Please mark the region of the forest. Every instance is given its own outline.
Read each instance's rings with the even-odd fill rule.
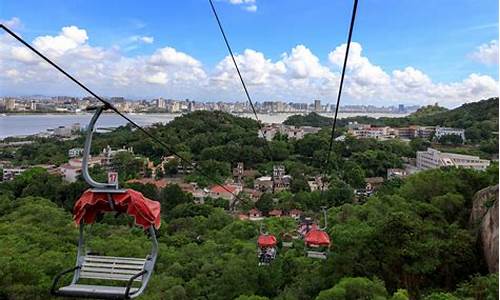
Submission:
[[[498,182],[498,166],[482,173],[469,170],[447,169],[421,172],[403,181],[391,181],[363,204],[347,203],[330,207],[328,211],[328,230],[334,244],[329,257],[325,262],[304,257],[303,244],[297,240],[289,250],[280,249],[277,259],[267,267],[258,267],[255,242],[259,231],[257,222],[235,220],[216,201],[202,205],[195,205],[191,196],[172,186],[159,191],[146,186],[134,186],[162,204],[162,225],[159,230],[160,254],[153,278],[144,299],[444,299],[496,299],[498,292],[498,274],[487,274],[482,254],[476,241],[476,225],[468,223],[474,192],[480,189]],[[32,169],[12,181],[0,184],[0,299],[47,299],[52,277],[58,272],[74,264],[78,229],[72,222],[71,205],[85,185],[81,182],[69,185],[61,183],[59,178],[40,169]],[[141,257],[147,253],[149,245],[140,229],[130,227],[130,220],[122,216],[117,218],[110,215],[89,229],[91,250],[108,255]],[[264,222],[269,232],[277,235],[294,229],[297,225],[295,219],[284,218],[266,218]]]
[[[188,178],[203,186],[209,186],[230,175],[231,169],[238,161],[261,174],[268,174],[276,163],[283,164],[293,179],[289,190],[273,194],[264,193],[257,203],[243,202],[235,209],[245,211],[255,206],[265,212],[275,208],[286,210],[297,208],[316,220],[321,220],[320,207],[327,206],[328,233],[333,241],[328,260],[316,260],[305,257],[303,241],[295,240],[291,249],[280,248],[276,260],[268,266],[258,266],[256,243],[260,222],[241,221],[228,212],[228,203],[222,199],[210,199],[203,204],[196,204],[193,197],[174,184],[159,188],[151,184],[126,183],[126,179],[139,177],[142,166],[133,155],[120,155],[113,163],[113,167],[126,175],[120,177],[122,186],[136,189],[149,198],[160,202],[162,210],[162,225],[159,229],[160,253],[153,277],[144,299],[230,299],[247,300],[404,299],[498,299],[498,274],[489,274],[478,240],[478,225],[469,222],[475,192],[498,183],[498,163],[494,163],[484,172],[450,168],[423,171],[403,179],[386,180],[378,191],[362,201],[354,197],[354,189],[364,186],[364,177],[386,176],[387,169],[401,167],[404,157],[414,157],[415,151],[426,149],[428,142],[417,139],[407,143],[397,140],[384,141],[347,139],[334,143],[333,159],[326,168],[331,183],[325,192],[310,191],[306,178],[320,174],[324,166],[330,133],[327,127],[298,141],[278,135],[268,144],[257,136],[258,124],[254,120],[236,117],[227,113],[198,111],[178,118],[166,125],[157,124],[148,130],[170,145],[173,151],[197,163],[198,167]],[[41,168],[34,167],[9,182],[0,182],[0,299],[48,299],[52,276],[74,264],[78,231],[72,220],[72,209],[76,200],[87,187],[82,179],[70,184]],[[149,251],[147,237],[125,216],[109,215],[88,229],[91,251],[107,255],[142,257]],[[19,165],[60,164],[67,161],[67,151],[84,143],[82,136],[74,140],[37,139],[33,144],[2,152],[2,157]],[[171,154],[127,125],[112,132],[96,135],[92,150],[95,154],[108,145],[114,148],[133,147],[135,154],[159,164],[163,157]],[[297,229],[297,221],[289,217],[269,217],[262,221],[264,227],[277,237]],[[95,167],[92,171],[97,178],[105,176],[104,170]]]

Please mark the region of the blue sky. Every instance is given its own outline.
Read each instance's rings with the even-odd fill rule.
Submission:
[[[353,40],[362,46],[362,56],[369,59],[370,64],[379,67],[389,75],[395,70],[403,70],[409,66],[420,71],[432,80],[434,84],[449,84],[461,82],[473,73],[491,77],[498,82],[498,62],[485,63],[473,58],[480,45],[487,45],[494,40],[498,40],[498,0],[436,0],[428,1],[406,0],[360,0]],[[89,0],[67,1],[57,0],[35,1],[4,0],[0,4],[0,19],[5,21],[18,17],[17,31],[30,41],[40,36],[57,36],[65,26],[75,26],[86,31],[88,38],[86,42],[92,47],[106,49],[118,49],[122,57],[131,58],[152,56],[160,48],[171,47],[194,58],[201,63],[208,75],[228,56],[207,0],[159,1],[101,1]],[[330,68],[329,53],[345,42],[352,5],[352,1],[338,0],[281,0],[225,0],[215,2],[227,33],[235,52],[242,54],[245,49],[252,49],[260,53],[273,62],[278,62],[285,52],[290,54],[292,49],[298,45],[303,45],[318,58],[321,64]],[[154,43],[135,43],[131,37],[153,37]],[[377,101],[384,101],[384,95],[378,95]],[[228,98],[239,98],[234,91]],[[250,6],[255,6],[257,11],[247,11]],[[267,97],[281,97],[268,92]],[[132,96],[134,91],[126,91]]]

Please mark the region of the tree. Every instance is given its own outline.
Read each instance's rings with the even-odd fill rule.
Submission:
[[[332,299],[345,300],[372,299],[377,300],[382,300],[387,299],[387,292],[382,282],[377,279],[372,280],[362,277],[347,277],[340,280],[340,282],[330,289],[320,292],[316,299],[317,300],[328,300]]]
[[[340,180],[334,180],[330,182],[328,190],[325,194],[325,198],[326,202],[323,204],[329,207],[340,206],[347,203],[352,203],[354,195],[354,191],[349,185],[344,182]]]
[[[429,140],[427,139],[419,138],[415,138],[411,140],[409,144],[413,152],[421,151],[425,151],[427,148],[431,146],[431,144]]]
[[[131,179],[137,178],[142,170],[144,166],[144,164],[142,160],[136,158],[133,154],[129,152],[124,151],[118,153],[113,157],[112,164],[114,170],[119,173],[119,178],[124,181]]]
[[[271,209],[272,211],[274,203],[273,200],[273,194],[269,193],[264,193],[260,198],[255,204],[256,208],[258,209],[265,214],[267,214]]]
[[[344,164],[343,168],[344,172],[343,177],[346,182],[352,187],[355,188],[359,188],[364,187],[365,183],[364,180],[365,176],[365,172],[364,171],[359,165],[352,161],[348,161]]]
[[[460,135],[452,134],[448,134],[439,138],[439,143],[445,145],[458,145],[463,144],[464,141]]]
[[[299,176],[294,176],[291,182],[290,189],[292,193],[296,193],[302,191],[310,191],[310,188],[307,179],[302,175],[297,175]]]
[[[167,215],[169,211],[179,204],[188,203],[194,202],[191,194],[185,193],[182,190],[177,184],[171,184],[162,189],[160,193],[159,198],[161,205],[162,214]]]

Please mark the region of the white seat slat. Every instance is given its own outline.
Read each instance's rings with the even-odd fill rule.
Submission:
[[[141,258],[123,257],[103,256],[90,255],[86,255],[85,258],[93,259],[97,259],[114,260],[119,260],[138,261],[142,261],[146,260],[145,258]]]
[[[130,279],[133,275],[115,274],[107,273],[89,272],[85,271],[81,271],[80,273],[80,277],[82,278],[93,279],[97,279],[114,280],[129,281]],[[142,276],[137,277],[139,278],[134,279],[134,281],[140,281],[142,280]]]
[[[108,268],[122,269],[135,270],[139,270],[139,271],[143,269],[143,265],[133,264],[132,265],[128,264],[122,264],[104,263],[84,262],[82,266],[83,267],[89,267]]]
[[[117,269],[101,268],[87,267],[86,266],[82,267],[82,269],[83,272],[95,272],[109,274],[127,274],[134,275],[140,272],[142,270],[137,270]]]
[[[117,263],[127,265],[144,265],[146,262],[146,260],[140,260],[132,261],[116,259],[111,260],[105,259],[93,259],[95,258],[89,259],[85,258],[84,261],[87,262],[92,262],[109,263],[114,264],[112,263]]]
[[[313,251],[308,251],[307,254],[308,257],[314,258],[327,259],[327,254],[323,252]]]
[[[68,286],[63,287],[58,291],[65,293],[72,293],[76,292],[85,293],[99,293],[109,295],[124,295],[126,289],[125,287],[105,286],[88,285],[80,284],[73,284]],[[136,292],[139,288],[133,287],[130,289],[130,293]]]

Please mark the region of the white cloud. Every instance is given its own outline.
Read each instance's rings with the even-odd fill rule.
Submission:
[[[34,46],[38,49],[42,51],[48,52],[53,55],[62,55],[66,52],[79,46],[84,44],[88,39],[86,31],[75,26],[69,26],[67,27],[63,27],[59,35],[55,36],[45,36],[37,37],[33,42]]]
[[[255,5],[251,5],[244,7],[245,10],[251,12],[256,12],[257,10],[257,6]]]
[[[63,27],[59,34],[36,37],[32,42],[42,53],[46,54],[67,71],[102,95],[119,95],[141,98],[159,96],[197,99],[202,100],[246,100],[230,56],[223,57],[213,68],[207,68],[195,57],[171,47],[158,48],[150,55],[127,56],[120,48],[103,48],[92,46],[86,30],[73,26]],[[359,43],[352,43],[346,74],[343,103],[360,103],[382,105],[401,103],[411,103],[424,104],[438,102],[443,105],[454,106],[466,102],[498,95],[498,82],[490,76],[473,73],[460,81],[447,83],[435,83],[424,71],[410,65],[396,70],[386,70],[368,59]],[[328,54],[328,61],[324,63],[305,45],[297,45],[274,61],[255,49],[247,49],[234,57],[255,101],[277,100],[292,101],[310,101],[317,98],[332,104],[336,97],[346,44],[342,44]],[[85,94],[80,89],[9,36],[3,33],[0,37],[0,69],[5,71],[0,73],[0,90],[5,94]],[[136,36],[137,43],[144,36]]]
[[[149,36],[144,36],[139,39],[144,43],[148,44],[152,44],[154,42],[154,38]]]
[[[17,17],[12,17],[11,19],[7,20],[0,19],[0,23],[5,25],[7,27],[12,30],[14,29],[18,29],[22,27],[22,25],[21,20]]]
[[[225,0],[229,3],[234,5],[238,5],[242,6],[243,9],[249,12],[256,12],[258,8],[257,5],[257,1],[255,0]]]
[[[488,65],[498,65],[499,61],[499,47],[498,42],[497,40],[493,40],[488,43],[483,44],[476,48],[476,49],[477,50],[470,54],[470,57],[474,60],[480,63]]]
[[[129,37],[126,43],[135,43],[139,42],[147,44],[151,44],[154,43],[154,37],[150,36],[143,36],[135,35],[130,37]]]

